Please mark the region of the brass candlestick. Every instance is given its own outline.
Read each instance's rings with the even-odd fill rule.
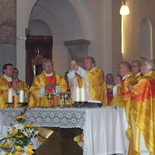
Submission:
[[[13,108],[13,102],[7,102],[7,108]]]
[[[62,103],[61,102],[60,107],[62,107],[62,108],[67,106],[67,99],[69,92],[61,92],[57,94],[61,95],[60,96]]]

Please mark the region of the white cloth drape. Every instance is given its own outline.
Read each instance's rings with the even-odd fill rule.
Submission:
[[[92,109],[86,110],[86,120],[84,130],[84,150],[86,150],[87,151],[83,153],[89,155],[105,155],[119,153],[124,153],[127,151],[128,145],[128,141],[126,137],[125,132],[127,128],[127,122],[124,110],[122,109],[118,109],[112,108],[114,109],[99,108],[101,109]]]

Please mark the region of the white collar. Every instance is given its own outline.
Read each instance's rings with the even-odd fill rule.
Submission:
[[[46,77],[49,76],[53,76],[53,75],[52,71],[50,74],[48,74],[44,71]]]
[[[5,77],[7,81],[11,82],[12,81],[12,77],[9,77],[4,74],[4,78]]]
[[[113,88],[114,85],[112,83],[111,85],[107,84],[107,88]]]
[[[142,74],[140,72],[135,75],[136,76],[140,76]]]

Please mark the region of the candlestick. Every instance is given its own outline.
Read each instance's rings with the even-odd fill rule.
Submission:
[[[9,90],[8,88],[8,103],[12,103],[13,101],[13,92],[11,87]]]
[[[21,90],[19,92],[19,103],[23,103],[24,101],[24,92],[25,91]]]
[[[86,101],[85,90],[84,86],[83,88],[80,88],[80,95],[81,97],[80,101],[83,101],[81,102]]]

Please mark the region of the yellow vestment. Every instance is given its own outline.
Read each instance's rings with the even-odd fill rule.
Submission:
[[[0,75],[0,108],[7,108],[8,94],[8,88],[9,90],[8,82],[4,76],[3,74],[1,77]]]
[[[102,70],[96,67],[92,67],[94,68],[90,71],[87,71],[85,70],[88,81],[88,86],[87,86],[86,85],[86,84],[83,84],[84,82],[83,78],[79,75],[76,75],[76,79],[79,87],[81,88],[84,85],[85,85],[85,88],[86,87],[88,87],[90,94],[89,94],[92,100],[98,100],[102,102],[103,104],[107,104],[107,98],[106,83],[104,78],[104,74]]]
[[[3,76],[5,75],[2,75],[0,78],[0,108],[6,108],[8,107],[7,103],[8,99],[8,91],[9,87],[7,79]],[[29,91],[27,86],[26,83],[20,80],[19,79],[16,83],[17,87],[18,90],[22,90],[20,89],[24,90],[24,91],[28,96]],[[18,107],[19,96],[15,93],[17,92],[13,92],[14,96],[14,100],[13,107],[16,108]]]
[[[44,70],[42,73],[35,78],[32,85],[30,89],[29,107],[47,106],[49,106],[49,103],[46,96],[40,97],[40,98],[38,97],[39,91],[42,87],[45,87],[45,75]],[[64,78],[60,75],[53,72],[53,76],[57,77],[56,78],[56,86],[59,86],[60,87],[62,92],[68,91],[67,90],[67,84]],[[54,96],[54,101],[56,105],[59,105],[61,101],[59,96]]]
[[[142,77],[142,75],[137,75],[139,76],[135,76],[135,77],[137,80],[138,82]]]
[[[100,69],[96,67],[93,67],[92,71],[90,72],[91,71],[86,71],[86,74],[88,79],[89,85],[91,96],[93,100],[100,100],[103,104],[107,104],[107,95],[106,84],[103,71]]]
[[[129,140],[131,137],[131,133],[130,118],[130,107],[131,91],[129,89],[129,85],[135,85],[137,83],[137,79],[136,79],[134,74],[130,72],[130,73],[127,74],[127,76],[118,87],[117,89],[117,93],[114,97],[112,101],[112,105],[118,107],[123,107],[125,110],[126,115],[128,122],[127,136]]]
[[[133,118],[132,123],[132,135],[134,136],[132,139],[132,145],[133,150],[139,153],[140,152],[140,148],[139,143],[140,145],[140,140],[138,135],[139,133],[137,132],[141,132],[144,138],[145,144],[150,153],[150,155],[155,155],[155,71],[150,71],[142,77],[138,83],[133,87],[131,99],[131,118]],[[133,154],[132,152],[129,154],[135,155],[135,153]],[[138,128],[139,130],[136,129]]]

